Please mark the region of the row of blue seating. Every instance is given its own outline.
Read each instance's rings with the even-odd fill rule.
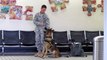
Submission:
[[[25,51],[31,52],[35,52],[36,51],[35,42],[35,35],[34,31],[7,31],[3,30],[5,31],[0,31],[0,50],[1,54],[7,53],[10,52],[10,53],[13,52],[17,52],[15,53],[20,52],[27,52]]]
[[[93,38],[100,35],[103,35],[105,33],[102,31],[70,31],[70,33],[71,34],[67,34],[67,31],[59,32],[61,31],[54,31],[53,35],[53,39],[57,45],[62,45],[60,46],[67,45],[69,46],[67,47],[72,47],[68,45],[71,43],[69,42],[73,43],[71,42],[77,42],[81,43],[83,47],[85,50],[85,51],[89,50],[91,53],[93,50]],[[72,38],[68,39],[68,35]]]
[[[0,33],[0,52],[3,54],[10,52],[16,52],[14,53],[21,52],[33,52],[37,51],[35,45],[35,41],[36,43],[35,39],[35,35],[34,31],[11,31],[1,30]],[[54,41],[57,46],[59,45],[64,47],[64,45],[68,45],[68,47],[71,47],[69,45],[72,44],[68,42],[79,42],[83,44],[86,43],[86,45],[93,43],[93,38],[96,36],[102,35],[105,33],[102,31],[70,31],[70,33],[71,39],[68,38],[68,34],[67,31],[54,31],[52,36]]]
[[[62,32],[58,31],[54,31],[53,35],[53,39],[57,41],[55,42],[62,43],[60,42],[64,43],[68,41],[66,40],[70,40],[69,39],[75,42],[82,42],[80,43],[88,42],[92,43],[93,42],[93,38],[97,36],[104,35],[104,32],[102,31],[70,31],[70,38],[68,38],[68,34],[69,35],[67,31],[60,31]],[[62,40],[62,41],[59,40],[63,39]],[[64,38],[65,37],[67,38]],[[64,41],[65,40],[67,41]]]

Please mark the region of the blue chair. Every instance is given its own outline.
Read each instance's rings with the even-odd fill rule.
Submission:
[[[3,42],[4,50],[4,54],[9,54],[7,53],[12,54],[12,52],[16,52],[15,53],[20,51],[20,44],[21,46],[19,36],[19,31],[8,31],[4,30],[3,33],[4,38]]]
[[[89,52],[93,52],[93,46],[94,38],[97,36],[99,36],[99,31],[85,31],[86,39],[86,47],[88,47],[84,49]]]
[[[0,30],[0,54],[4,53],[3,52],[3,41],[2,34],[2,30]]]
[[[78,42],[82,44],[84,44],[85,40],[85,38],[84,31],[70,31],[70,34],[72,42]]]
[[[61,53],[62,52],[67,53],[68,56],[70,56],[70,52],[69,54],[70,51],[70,47],[71,43],[70,43],[67,35],[67,31],[55,31],[54,30],[53,34],[52,38],[53,36],[53,40],[54,42],[56,47],[58,47]]]
[[[100,35],[104,35],[104,31],[100,31]]]
[[[99,36],[99,31],[85,31],[86,37],[87,44],[88,43],[91,45],[93,45],[94,39],[94,37]]]
[[[35,41],[35,32],[33,31],[20,31],[21,44],[22,52],[34,52],[38,50],[36,50]]]
[[[0,29],[0,45],[4,44],[3,43],[2,35],[2,31]]]
[[[70,31],[71,41],[72,42],[71,53],[72,56],[87,56],[84,52],[83,46],[84,48],[85,44],[85,36],[84,31]]]
[[[53,34],[53,39],[55,43],[56,44],[60,44],[65,45],[63,44],[68,44],[69,41],[67,35],[67,31],[54,31]]]

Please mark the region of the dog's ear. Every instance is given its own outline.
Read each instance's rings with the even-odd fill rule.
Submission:
[[[53,32],[54,32],[53,28],[52,31]]]
[[[54,29],[51,28],[51,31],[54,32]]]

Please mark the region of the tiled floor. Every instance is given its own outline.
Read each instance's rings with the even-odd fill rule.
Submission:
[[[51,58],[47,57],[43,59],[38,57],[34,57],[33,55],[29,56],[0,56],[0,60],[92,60],[93,56],[92,58],[92,55],[88,55],[87,57],[65,57],[55,58]]]

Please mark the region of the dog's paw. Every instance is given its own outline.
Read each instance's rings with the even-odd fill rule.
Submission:
[[[39,57],[38,56],[37,52],[36,54],[34,54],[35,57]]]

